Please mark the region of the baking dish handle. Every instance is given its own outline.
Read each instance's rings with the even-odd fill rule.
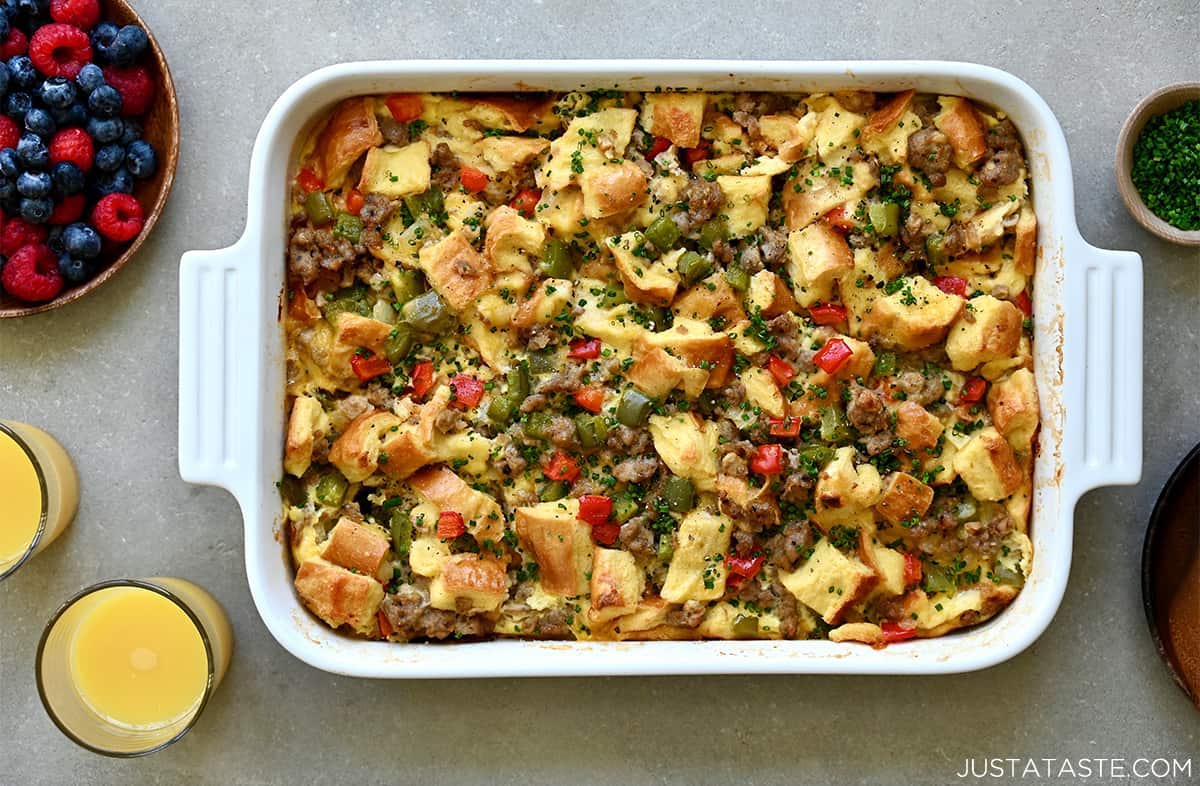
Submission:
[[[246,324],[250,302],[246,301],[250,282],[242,266],[248,255],[244,238],[226,249],[188,252],[182,256],[180,271],[179,408],[179,468],[181,477],[188,482],[222,487],[236,494],[235,484],[246,468],[237,450],[246,441],[239,438],[245,426],[240,420],[240,408],[234,405],[238,398],[239,353],[245,349]]]
[[[1080,493],[1106,485],[1135,484],[1140,480],[1142,460],[1142,346],[1143,290],[1142,259],[1137,253],[1094,248],[1085,242],[1080,244],[1086,319],[1084,349],[1084,381],[1081,412],[1068,413],[1083,419],[1077,432],[1083,438],[1075,443],[1076,455],[1067,455],[1067,466]]]

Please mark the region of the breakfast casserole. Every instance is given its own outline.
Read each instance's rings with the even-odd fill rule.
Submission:
[[[359,96],[340,102],[303,142],[292,178],[284,320],[287,342],[287,430],[280,487],[297,593],[311,611],[334,628],[389,641],[516,637],[554,639],[826,639],[882,645],[980,623],[1014,600],[1030,571],[1029,516],[1039,417],[1031,348],[1031,288],[1037,234],[1020,134],[1002,112],[956,96],[858,91],[812,94],[597,91],[592,92]]]

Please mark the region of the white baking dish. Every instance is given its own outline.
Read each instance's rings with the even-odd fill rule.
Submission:
[[[227,488],[237,499],[244,515],[246,567],[252,596],[268,629],[289,652],[317,668],[346,675],[380,678],[719,673],[948,673],[982,668],[1010,658],[1030,645],[1051,622],[1063,595],[1070,567],[1074,508],[1081,494],[1100,485],[1137,482],[1141,465],[1142,262],[1136,254],[1095,249],[1082,239],[1075,223],[1071,168],[1062,129],[1044,101],[1029,86],[1007,73],[978,65],[942,62],[749,62],[651,61],[406,61],[351,63],[321,69],[301,79],[281,96],[262,125],[252,158],[247,229],[236,244],[223,250],[189,252],[181,262],[181,290],[179,463],[184,480]],[[292,572],[279,530],[280,502],[275,485],[282,471],[284,340],[277,314],[285,278],[286,214],[289,165],[304,131],[330,105],[350,95],[402,91],[496,91],[622,87],[637,90],[660,85],[694,89],[816,91],[855,88],[895,91],[904,89],[965,95],[1008,112],[1024,136],[1031,164],[1040,246],[1034,296],[1036,369],[1042,409],[1041,449],[1036,464],[1031,536],[1036,548],[1032,576],[1015,602],[987,624],[937,639],[910,641],[880,649],[825,641],[572,643],[505,640],[458,644],[399,644],[361,640],[337,634],[308,614],[292,590]]]

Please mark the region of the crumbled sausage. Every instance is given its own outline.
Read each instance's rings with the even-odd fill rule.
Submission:
[[[652,477],[658,472],[661,462],[654,454],[626,459],[613,467],[613,476],[619,481],[631,483],[640,483]]]
[[[908,138],[907,149],[908,163],[914,168],[924,173],[934,186],[944,185],[946,181],[945,173],[951,166],[952,148],[947,137],[935,127],[924,127],[913,134]]]

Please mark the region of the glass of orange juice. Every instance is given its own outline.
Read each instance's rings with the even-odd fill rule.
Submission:
[[[65,450],[53,437],[36,427],[15,421],[0,421],[0,580],[12,575],[30,558],[50,545],[66,528],[75,516],[79,498],[78,479],[74,466]]]
[[[50,718],[73,741],[94,752],[117,757],[134,757],[156,752],[176,742],[192,728],[227,671],[232,651],[232,632],[226,614],[214,598],[195,584],[175,577],[107,581],[85,588],[61,607],[47,625],[38,648],[36,667],[39,694]]]

